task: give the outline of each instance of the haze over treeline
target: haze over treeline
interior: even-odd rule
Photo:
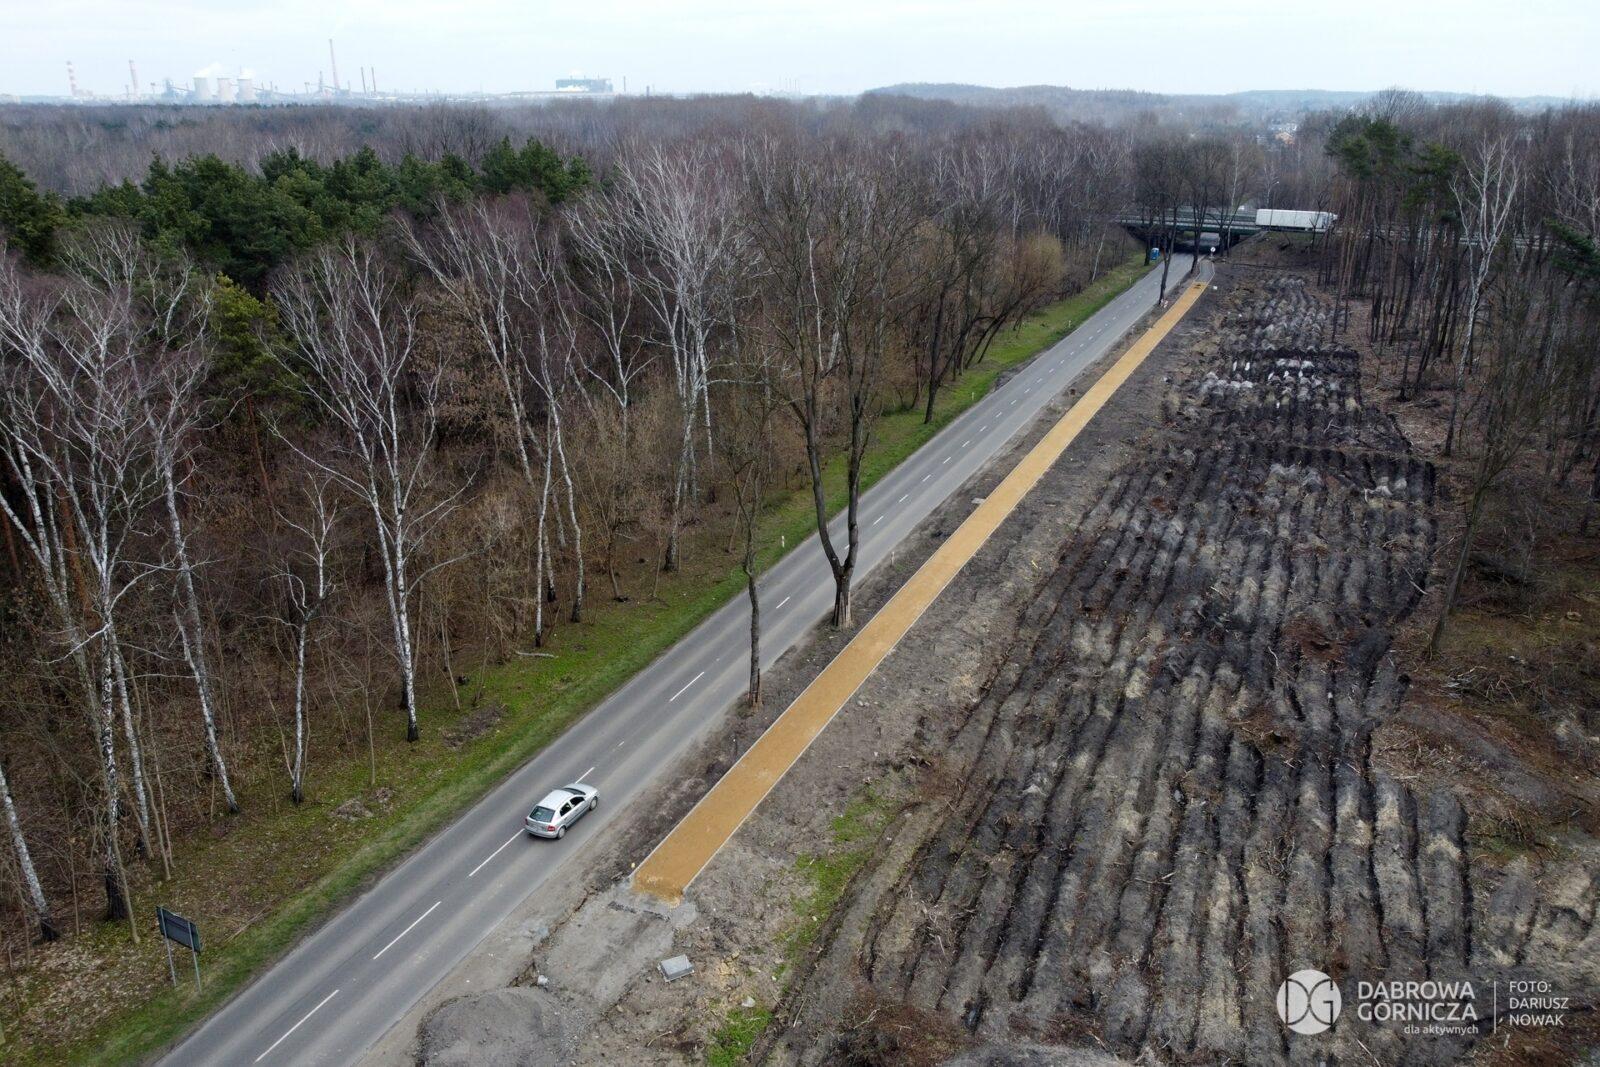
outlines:
[[[1028,0],[874,0],[775,0],[757,5],[719,0],[686,0],[668,5],[637,0],[605,0],[569,5],[487,0],[327,4],[301,0],[234,0],[224,5],[162,0],[67,0],[50,4],[16,5],[8,14],[0,93],[66,93],[65,59],[74,61],[80,86],[103,96],[123,96],[132,58],[145,83],[241,71],[294,91],[323,82],[360,86],[359,69],[376,70],[384,88],[449,93],[551,90],[555,79],[576,71],[659,93],[779,91],[845,95],[884,85],[923,82],[1134,88],[1169,93],[1225,93],[1260,87],[1368,90],[1399,83],[1423,89],[1518,96],[1596,93],[1592,46],[1600,31],[1594,4],[1579,0],[1544,0],[1512,10],[1489,0],[1413,0],[1404,4],[1349,0],[1336,7],[1219,0],[1203,7],[1172,0],[1090,5]]]

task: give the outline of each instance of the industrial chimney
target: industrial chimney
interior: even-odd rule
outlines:
[[[328,41],[330,56],[330,68],[333,92],[336,94],[340,91],[340,84],[337,71],[337,65],[334,50],[334,43],[331,37]]]

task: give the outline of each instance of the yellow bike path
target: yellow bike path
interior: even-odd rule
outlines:
[[[1097,413],[1199,299],[1207,284],[1192,283],[1162,316],[1082,396],[890,600],[862,629],[635,870],[632,881],[636,889],[676,905],[690,884],[951,581],[996,530]]]

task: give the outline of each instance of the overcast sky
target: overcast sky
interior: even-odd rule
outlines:
[[[74,61],[80,87],[107,96],[125,91],[131,57],[145,85],[169,77],[185,85],[197,72],[252,73],[262,82],[295,89],[328,69],[327,38],[335,38],[341,82],[358,83],[360,65],[375,68],[381,88],[502,91],[552,88],[554,78],[578,72],[665,92],[793,90],[842,94],[903,81],[952,81],[1001,86],[1043,83],[1076,87],[1208,92],[1269,88],[1375,89],[1390,86],[1514,95],[1600,95],[1600,0],[1202,0],[806,0],[459,0],[186,0],[0,0],[0,92],[66,94],[66,61]]]

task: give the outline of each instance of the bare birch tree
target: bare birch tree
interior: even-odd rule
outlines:
[[[544,234],[527,202],[479,203],[443,211],[428,234],[409,227],[404,230],[407,247],[438,283],[455,313],[468,323],[494,368],[508,409],[518,467],[537,502],[535,581],[535,639],[543,640],[546,567],[555,567],[548,550],[552,503],[565,513],[558,533],[573,536],[575,587],[570,620],[580,622],[586,593],[583,527],[577,508],[577,491],[566,446],[564,408],[573,383],[575,343],[562,292],[562,269],[553,235]]]
[[[307,713],[307,653],[314,624],[322,615],[334,588],[330,572],[330,559],[339,510],[331,480],[324,476],[312,479],[304,488],[305,510],[301,521],[279,513],[278,520],[297,535],[299,542],[274,577],[286,608],[282,621],[290,628],[293,647],[293,732],[289,763],[292,802],[298,805],[303,801],[308,734]]]
[[[59,936],[21,825],[4,767],[4,761],[0,759],[0,799],[3,803],[5,817],[18,864],[25,900],[33,912],[34,921],[38,928],[40,939],[47,942],[56,940]]]
[[[407,741],[417,741],[417,641],[410,602],[425,573],[417,572],[418,554],[453,507],[460,492],[429,497],[429,475],[436,434],[440,370],[419,368],[414,359],[417,308],[395,273],[371,244],[351,236],[314,252],[276,282],[273,288],[284,326],[299,358],[283,360],[335,432],[329,456],[312,455],[297,448],[306,459],[337,481],[369,509],[384,574],[384,587],[407,724]]]
[[[713,427],[709,393],[718,373],[714,340],[720,325],[718,310],[726,304],[719,291],[743,260],[743,234],[738,222],[736,198],[709,149],[699,146],[672,150],[655,145],[640,147],[620,163],[608,207],[617,212],[641,251],[633,284],[654,322],[652,337],[671,365],[681,419],[677,466],[670,506],[664,569],[677,569],[685,506],[696,487],[697,442],[701,428],[708,441]]]
[[[655,349],[643,341],[641,319],[645,317],[635,283],[638,248],[624,217],[603,198],[594,199],[566,217],[574,307],[587,330],[575,353],[581,379],[595,387],[575,389],[590,416],[585,426],[592,445],[583,468],[591,511],[596,517],[614,600],[624,600],[617,569],[618,547],[626,529],[637,523],[648,495],[635,441],[635,406],[642,386],[658,355]]]
[[[122,784],[115,737],[120,651],[115,620],[126,595],[156,568],[136,563],[128,549],[133,523],[154,494],[131,299],[125,290],[109,292],[70,282],[53,291],[29,295],[10,260],[0,260],[0,340],[13,360],[1,389],[0,446],[20,503],[0,495],[0,509],[37,567],[97,750],[104,810],[100,836],[109,919],[128,918],[127,884],[119,844]],[[143,764],[135,757],[132,773],[142,791]]]
[[[1469,267],[1463,327],[1454,367],[1454,391],[1443,454],[1450,455],[1455,447],[1460,402],[1471,366],[1473,346],[1484,297],[1498,259],[1501,243],[1508,233],[1521,176],[1521,163],[1508,136],[1483,138],[1450,185],[1457,208]]]
[[[184,255],[154,255],[130,225],[112,222],[82,228],[64,247],[63,257],[76,273],[111,298],[123,292],[135,306],[139,331],[137,341],[147,382],[143,399],[151,456],[157,474],[171,559],[165,564],[175,580],[173,617],[182,657],[195,684],[205,748],[213,776],[229,814],[240,811],[218,735],[218,685],[209,658],[210,641],[182,501],[187,495],[185,483],[197,466],[195,451],[203,414],[202,390],[210,367],[204,352],[211,287]],[[119,644],[116,686],[135,775],[135,795],[144,849],[148,853],[148,806],[127,678],[128,669]]]

